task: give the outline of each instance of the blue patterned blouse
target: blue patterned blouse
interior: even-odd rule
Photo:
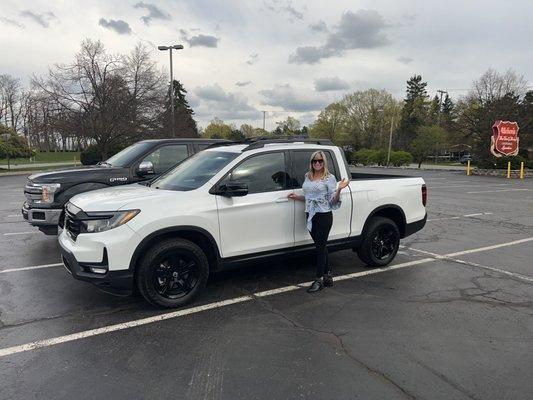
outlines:
[[[315,181],[311,181],[306,174],[304,182],[302,186],[305,198],[305,210],[308,214],[307,223],[307,229],[311,232],[312,224],[312,218],[317,213],[323,213],[338,209],[342,204],[339,196],[339,200],[334,203],[332,202],[334,197],[337,186],[337,182],[334,175],[330,174],[326,178]]]

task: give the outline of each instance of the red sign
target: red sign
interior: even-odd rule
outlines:
[[[491,147],[490,149],[493,155],[497,157],[508,156],[514,156],[518,154],[519,146],[519,141],[518,134],[519,128],[517,122],[503,121],[496,121],[492,127]]]

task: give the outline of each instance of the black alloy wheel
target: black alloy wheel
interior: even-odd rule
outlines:
[[[371,241],[371,249],[374,257],[380,260],[384,260],[394,253],[396,245],[396,233],[394,229],[389,225],[382,225],[376,230],[372,236]]]
[[[198,266],[194,258],[185,253],[170,250],[169,254],[163,254],[154,261],[151,268],[152,274],[152,281],[156,292],[161,296],[168,299],[178,299],[183,297],[190,293],[199,282],[199,273]]]
[[[379,216],[371,219],[363,232],[361,245],[357,250],[359,258],[369,267],[383,267],[389,264],[395,257],[399,248],[400,234],[398,227],[395,222],[388,218]]]
[[[172,308],[179,307],[192,302],[196,298],[206,285],[209,274],[209,263],[203,250],[196,244],[188,240],[179,238],[170,238],[157,243],[150,247],[137,266],[135,275],[136,285],[140,293],[148,302],[157,307]]]

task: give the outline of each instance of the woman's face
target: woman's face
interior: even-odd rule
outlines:
[[[324,167],[324,160],[322,155],[320,154],[316,154],[313,158],[311,162],[312,162],[313,171],[318,172],[322,171]]]

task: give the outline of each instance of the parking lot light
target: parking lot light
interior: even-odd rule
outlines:
[[[170,116],[171,120],[171,127],[172,137],[175,137],[175,131],[174,127],[175,123],[174,116],[174,104],[173,81],[173,67],[172,54],[172,50],[178,50],[183,49],[183,45],[177,44],[178,45],[164,46],[165,45],[158,46],[158,50],[163,51],[169,50],[170,58],[170,90],[171,112]]]

